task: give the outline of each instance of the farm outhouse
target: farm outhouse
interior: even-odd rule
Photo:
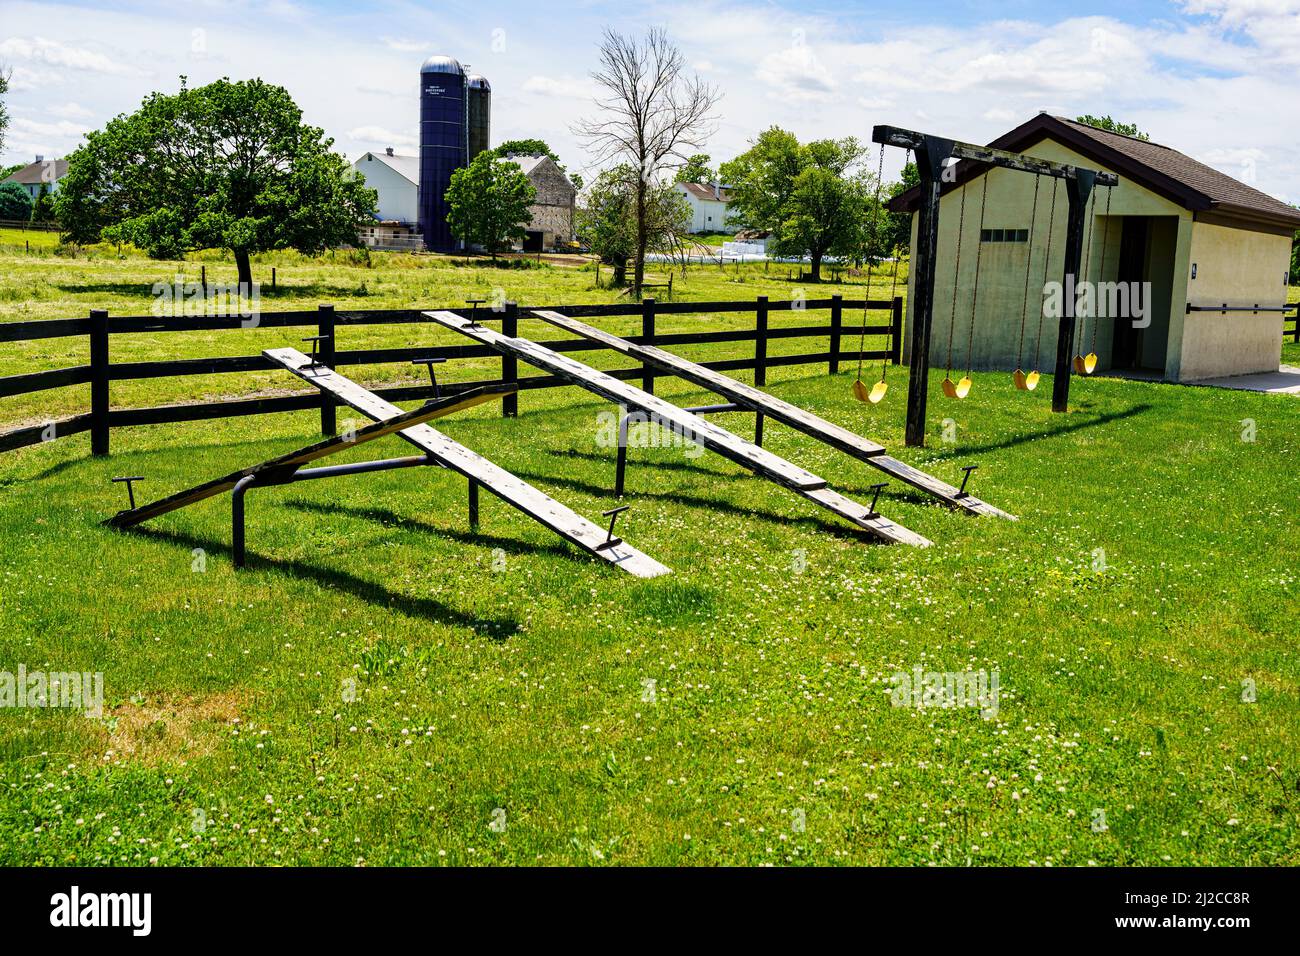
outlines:
[[[1300,210],[1169,147],[1042,113],[988,144],[1043,159],[1117,173],[1119,186],[1095,189],[1085,220],[1081,278],[1092,284],[1091,313],[1076,324],[1080,353],[1096,352],[1099,370],[1134,370],[1175,382],[1274,371],[1279,367],[1292,238],[1300,226]],[[1056,350],[1057,322],[1051,311],[1062,279],[1067,201],[1061,181],[962,160],[942,186],[930,363],[961,369],[1051,369]],[[896,211],[916,212],[920,192],[915,188],[901,193],[890,205]]]

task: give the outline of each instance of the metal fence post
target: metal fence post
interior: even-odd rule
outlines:
[[[766,379],[767,344],[768,322],[768,296],[757,296],[756,319],[754,382],[756,386],[766,386]]]
[[[839,355],[841,347],[842,319],[842,294],[834,294],[832,298],[831,317],[830,354],[828,369],[828,374],[833,375],[839,372]]]
[[[518,337],[518,304],[513,301],[506,302],[502,325],[502,334],[511,338]],[[501,363],[501,377],[503,382],[518,384],[518,362],[515,356],[503,353]],[[518,393],[505,395],[502,402],[502,417],[518,417]]]
[[[652,345],[655,335],[656,300],[651,297],[643,299],[642,306],[642,337],[643,343]],[[653,394],[654,390],[654,376],[651,367],[643,361],[642,389],[647,392]]]
[[[318,344],[318,362],[333,369],[336,359],[335,330],[335,319],[334,306],[330,304],[319,305],[318,334],[323,337]],[[323,392],[320,409],[321,431],[323,436],[332,436],[337,434],[336,409],[334,399]]]
[[[110,453],[109,396],[109,355],[108,310],[90,310],[91,417],[92,456],[106,456]]]

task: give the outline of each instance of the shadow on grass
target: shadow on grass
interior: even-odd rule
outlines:
[[[629,475],[634,467],[670,470],[725,479],[740,479],[752,477],[752,473],[742,470],[737,473],[723,471],[688,461],[660,461],[639,463],[629,455],[628,466]],[[609,456],[586,452],[549,450],[547,454],[560,458],[579,458],[608,465],[611,473],[610,487],[604,494],[613,495],[613,476],[616,470],[616,459]],[[896,501],[922,505],[932,504],[937,500],[900,484],[900,491],[888,490],[882,494],[882,500]],[[835,490],[847,496],[859,495],[874,496],[874,489],[836,483]]]
[[[940,459],[967,458],[974,455],[1011,448],[1043,439],[1051,438],[1127,419],[1150,411],[1154,406],[1147,402],[1122,411],[1104,414],[1096,417],[1084,420],[1076,418],[1069,423],[1032,433],[1021,434],[1001,441],[975,446],[964,446],[950,450],[939,448],[934,449]]]
[[[565,557],[573,557],[575,552],[561,544],[543,545],[471,531],[464,531],[440,527],[381,508],[359,508],[333,503],[326,503],[303,500],[286,500],[281,505],[304,511],[327,515],[340,515],[362,520],[375,521],[397,528],[432,534],[469,544],[490,548],[499,548],[509,554],[547,554]]]
[[[717,499],[672,492],[652,492],[629,487],[625,489],[624,502],[634,502],[638,500],[664,501],[690,508],[702,509],[755,519],[787,527],[792,525],[813,527],[817,530],[842,539],[875,542],[868,533],[847,522],[842,524],[829,522],[819,516],[793,517],[753,508],[745,508]],[[527,480],[548,483],[599,498],[613,499],[613,486],[599,486],[570,477],[562,477],[536,471],[516,470],[514,474]],[[716,475],[716,477],[743,479],[753,477],[746,474],[733,476]]]
[[[370,604],[436,623],[464,628],[493,641],[502,642],[519,632],[519,620],[513,616],[502,616],[485,619],[457,609],[431,598],[415,597],[393,591],[378,583],[341,571],[293,561],[282,561],[250,553],[247,557],[247,571],[269,571],[290,578],[309,580],[324,588],[342,591]],[[168,544],[178,545],[190,550],[201,548],[210,556],[232,557],[231,547],[216,540],[183,533],[136,527],[118,533],[135,535]]]

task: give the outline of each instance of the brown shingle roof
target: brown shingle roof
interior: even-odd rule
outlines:
[[[678,184],[699,200],[729,202],[731,195],[730,189],[724,186],[720,188],[719,195],[715,196],[713,185],[709,185],[692,182],[685,182]]]
[[[1040,114],[987,145],[1005,150],[1023,151],[1048,138],[1060,142],[1094,161],[1194,212],[1215,212],[1262,225],[1300,227],[1300,210],[1237,180],[1170,147],[1102,130],[1066,118]],[[890,205],[897,210],[915,211],[920,191],[914,188],[899,195]],[[980,174],[987,167],[963,161],[951,188]]]
[[[34,162],[18,170],[2,181],[7,182],[12,182],[24,185],[38,185],[43,182],[50,183],[61,179],[67,174],[68,164],[65,159],[56,159]],[[49,178],[46,168],[53,166],[53,179]]]

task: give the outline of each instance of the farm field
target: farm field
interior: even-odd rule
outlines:
[[[718,458],[671,447],[634,448],[620,535],[674,571],[642,582],[593,561],[487,495],[478,533],[467,528],[464,481],[439,471],[408,470],[254,491],[249,497],[249,569],[231,569],[229,502],[221,497],[120,534],[99,525],[126,501],[112,475],[145,475],[136,492],[148,500],[317,439],[313,412],[113,431],[113,457],[90,459],[87,435],[0,455],[0,656],[33,669],[103,671],[103,718],[27,709],[0,716],[0,863],[61,865],[740,864],[1294,865],[1300,862],[1300,587],[1296,563],[1300,403],[1293,398],[1097,378],[1075,383],[1068,417],[1050,413],[1050,376],[1034,394],[1015,393],[1006,374],[977,373],[971,398],[954,404],[932,387],[930,448],[902,447],[905,370],[890,369],[891,394],[877,407],[851,400],[852,374],[798,366],[769,372],[770,391],[886,445],[892,453],[953,483],[974,463],[973,492],[1020,517],[1015,523],[955,515],[895,483],[881,495],[881,512],[936,542],[927,550],[880,546],[796,497]],[[276,263],[280,287],[262,308],[455,306],[498,289],[527,305],[613,300],[583,268],[486,269],[434,258],[322,263],[287,254],[257,263],[258,278]],[[487,405],[437,426],[591,518],[612,505],[613,452],[598,440],[610,406],[575,388],[523,393],[515,421]],[[92,259],[6,253],[0,261],[0,321],[79,316],[92,307],[147,315],[150,288],[181,266],[101,251]],[[892,675],[922,671],[997,671],[1001,688],[996,713],[891,706]],[[232,354],[299,342],[296,329],[113,338],[114,360]],[[703,300],[861,293],[861,285],[807,287],[752,267],[691,270],[679,293]],[[270,372],[115,384],[114,404],[148,403],[297,388]],[[765,445],[866,502],[880,473],[773,423]],[[0,375],[85,361],[76,339],[0,346]],[[4,425],[85,409],[85,392],[74,388],[2,401]],[[411,345],[410,327],[348,329],[347,348]],[[423,380],[424,371],[390,366],[347,371],[367,384]],[[658,392],[683,405],[714,400],[688,385],[661,379]],[[339,461],[406,453],[394,437]],[[209,281],[230,281],[234,272],[215,255],[207,260]],[[716,420],[748,437],[753,421],[729,414]],[[418,342],[458,341],[420,326]],[[463,361],[447,380],[481,377]],[[529,320],[520,333],[541,338],[547,326]]]

